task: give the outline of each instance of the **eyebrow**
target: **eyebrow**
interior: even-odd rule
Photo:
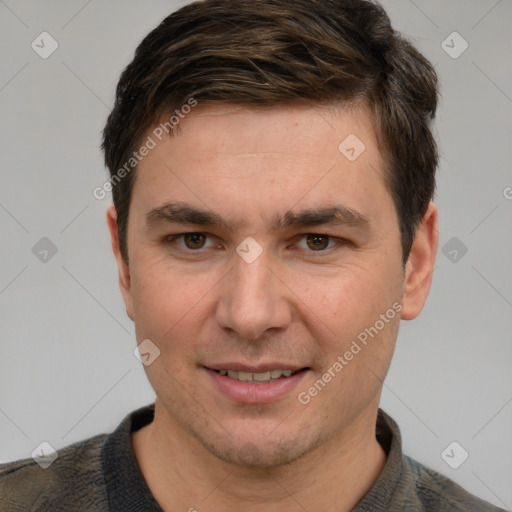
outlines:
[[[359,227],[368,229],[371,225],[370,219],[362,213],[342,204],[337,204],[328,207],[308,209],[296,212],[288,211],[283,215],[275,215],[270,227],[271,232],[282,230],[292,227],[304,227],[328,224],[335,225],[347,225],[353,227]],[[240,222],[231,225],[217,213],[209,210],[203,210],[184,202],[168,202],[149,211],[146,215],[146,225],[148,229],[163,224],[188,224],[222,228],[231,232],[242,223]]]

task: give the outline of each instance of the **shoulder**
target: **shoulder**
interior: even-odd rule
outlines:
[[[88,510],[106,510],[106,504],[105,487],[101,461],[101,450],[106,434],[102,434],[70,445],[58,450],[56,459],[46,468],[41,467],[34,459],[29,458],[7,463],[0,464],[0,510],[7,512],[27,511]]]
[[[404,507],[403,511],[420,511],[465,512],[469,511],[476,512],[504,512],[504,509],[494,506],[473,495],[450,479],[436,471],[427,467],[408,456],[403,456],[404,472],[410,476],[411,482],[411,490],[408,494],[407,506]]]

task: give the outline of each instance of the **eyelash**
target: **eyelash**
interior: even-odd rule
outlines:
[[[166,236],[164,240],[165,245],[173,246],[175,241],[182,238],[186,235],[200,235],[204,236],[208,238],[208,234],[200,232],[188,232],[174,235]],[[312,236],[325,237],[332,241],[337,241],[338,248],[343,245],[347,245],[349,241],[345,239],[325,234],[319,233],[304,233],[300,235],[300,240],[307,236],[311,235]],[[207,248],[202,247],[198,249],[193,249],[175,246],[175,247],[179,252],[188,253],[200,253]],[[327,253],[336,248],[335,246],[333,247],[328,247],[324,249],[320,249],[316,251],[312,250],[306,251],[313,254],[317,253],[319,254],[323,254]]]

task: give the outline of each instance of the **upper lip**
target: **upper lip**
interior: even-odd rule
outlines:
[[[297,371],[306,368],[305,366],[301,366],[291,365],[288,363],[271,362],[267,363],[262,363],[255,365],[248,365],[243,363],[231,362],[224,363],[218,363],[206,366],[204,367],[214,370],[222,370],[241,371],[251,373],[262,373],[277,370],[286,370]]]

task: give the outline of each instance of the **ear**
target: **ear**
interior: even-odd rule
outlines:
[[[133,309],[133,305],[131,293],[131,288],[130,269],[128,263],[126,263],[121,253],[119,239],[117,220],[117,213],[113,204],[108,209],[106,214],[107,224],[110,232],[112,248],[118,267],[119,283],[121,292],[125,303],[127,316],[133,321],[134,320]]]
[[[439,234],[438,231],[438,210],[434,203],[430,202],[426,212],[417,230],[405,268],[404,289],[403,289],[401,318],[405,320],[413,319],[418,316],[423,308],[430,290],[438,243]]]

